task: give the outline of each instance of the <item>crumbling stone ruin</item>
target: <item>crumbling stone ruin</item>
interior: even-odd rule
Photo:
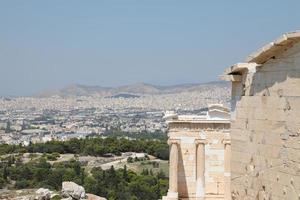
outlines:
[[[272,200],[300,200],[300,32],[292,32],[282,35],[281,37],[249,56],[245,63],[239,63],[232,66],[226,70],[222,78],[232,82],[231,144],[232,148],[231,163],[231,192],[233,200]]]

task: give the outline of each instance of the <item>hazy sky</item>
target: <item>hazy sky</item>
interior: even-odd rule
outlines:
[[[57,88],[76,83],[89,85],[116,86],[141,82],[164,85],[186,83],[196,83],[217,80],[217,76],[222,73],[225,68],[237,62],[242,62],[248,54],[281,35],[282,33],[299,29],[300,23],[300,0],[250,0],[246,1],[236,0],[194,0],[106,0],[17,0],[0,0],[0,95],[30,95],[44,89]]]

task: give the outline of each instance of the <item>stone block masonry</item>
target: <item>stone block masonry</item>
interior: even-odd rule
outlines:
[[[281,39],[265,47],[249,58],[247,63],[243,63],[243,68],[239,63],[227,70],[224,77],[231,81],[231,75],[240,76],[240,81],[233,82],[232,87],[232,108],[231,131],[231,144],[232,149],[231,162],[231,194],[233,200],[246,200],[250,199],[267,200],[300,200],[300,42],[300,32],[286,33]],[[256,66],[254,71],[246,66],[253,66],[253,62]]]

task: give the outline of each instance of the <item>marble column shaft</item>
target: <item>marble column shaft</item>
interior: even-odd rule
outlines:
[[[231,144],[230,140],[225,140],[223,141],[224,145],[224,175],[225,193],[225,200],[231,200],[231,190],[230,186],[231,178],[231,168],[230,164],[231,160]]]
[[[170,158],[169,175],[169,192],[173,193],[177,193],[178,191],[178,152],[179,154],[178,150],[179,142],[176,140],[169,140],[168,142],[170,146]]]
[[[200,198],[204,198],[205,196],[205,144],[206,144],[205,140],[196,140],[196,179],[197,187],[196,196]]]

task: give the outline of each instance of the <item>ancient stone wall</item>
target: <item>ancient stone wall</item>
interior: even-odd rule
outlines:
[[[298,43],[279,56],[268,61],[260,67],[258,67],[256,72],[248,72],[243,75],[242,82],[234,82],[232,86],[232,115],[231,134],[232,152],[231,167],[232,177],[231,182],[232,198],[242,200],[252,199],[293,200],[300,200],[300,44]]]

